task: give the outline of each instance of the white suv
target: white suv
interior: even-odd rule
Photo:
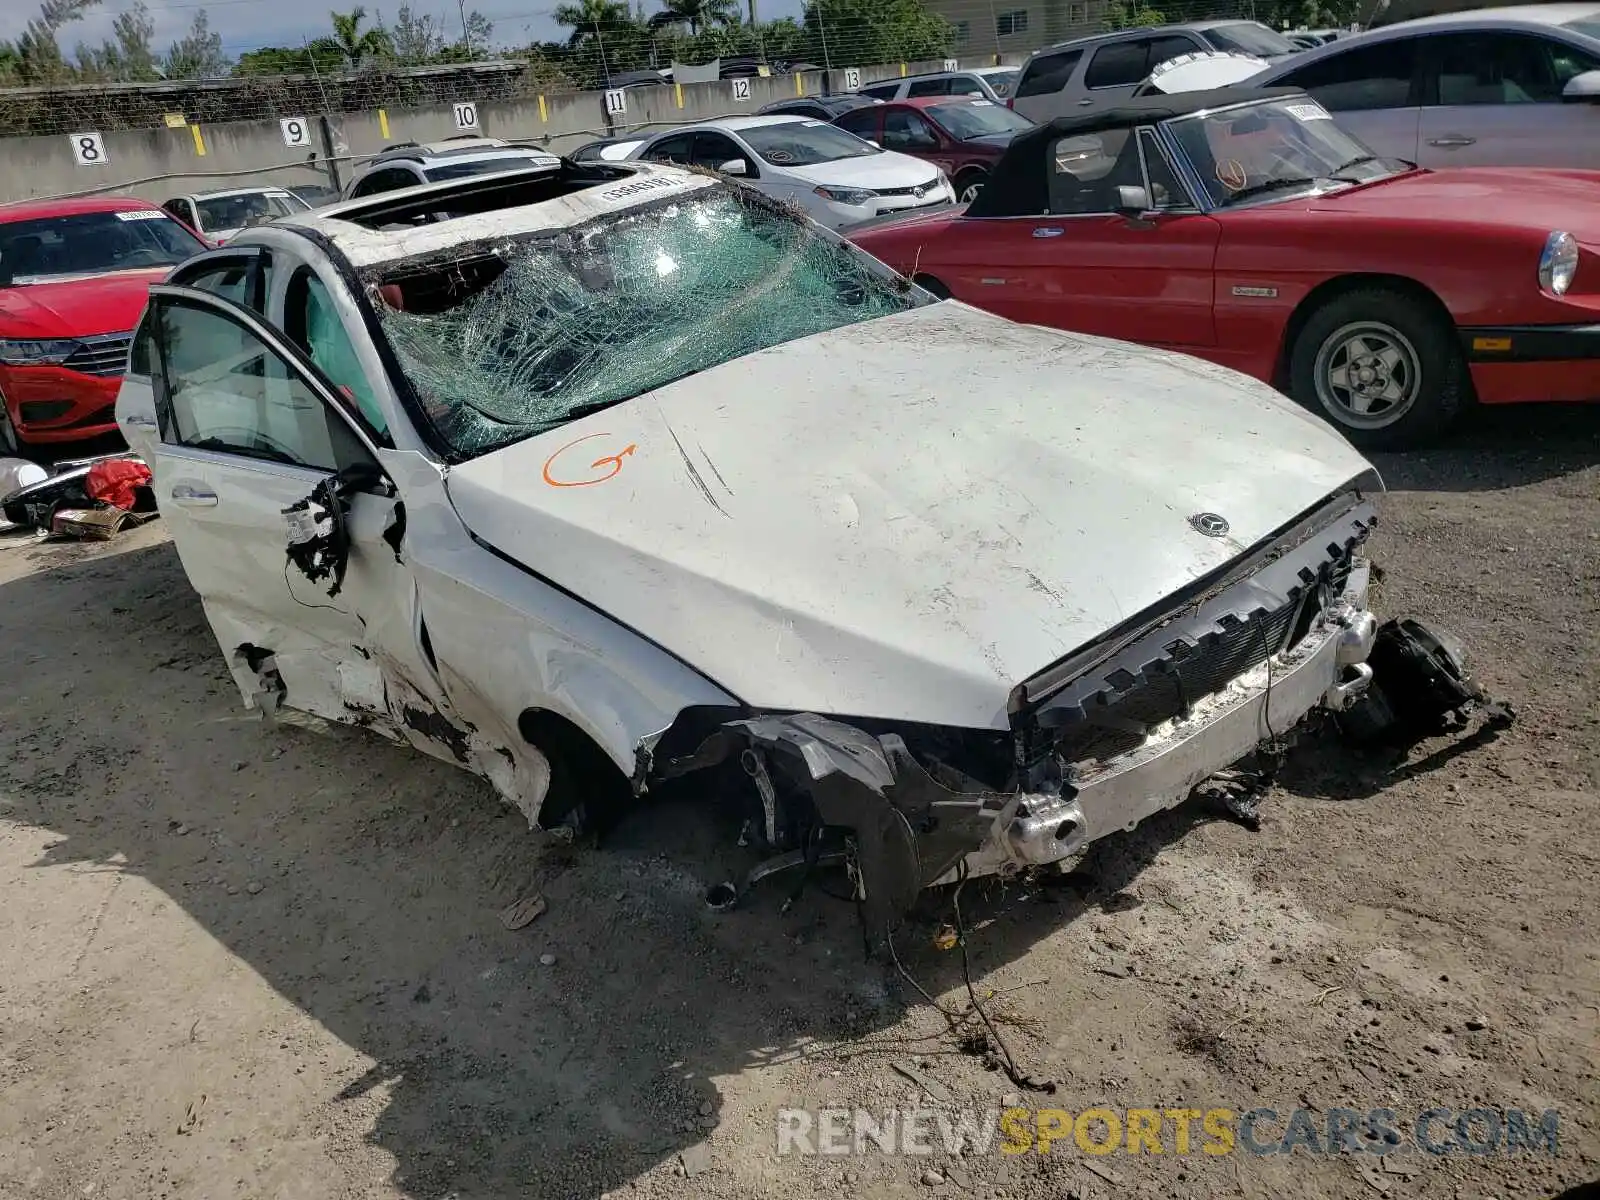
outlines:
[[[463,136],[430,143],[402,143],[390,146],[365,164],[346,187],[343,198],[354,199],[426,183],[519,169],[556,162],[555,156],[533,148],[494,138]]]

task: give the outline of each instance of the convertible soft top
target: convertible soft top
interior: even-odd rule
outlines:
[[[1042,167],[1047,146],[1065,136],[1131,128],[1247,101],[1303,95],[1302,89],[1290,87],[1248,88],[1234,87],[1130,99],[1117,106],[1059,118],[1017,135],[995,166],[987,182],[966,210],[969,217],[1006,216],[1044,212],[1048,207],[1046,175]]]

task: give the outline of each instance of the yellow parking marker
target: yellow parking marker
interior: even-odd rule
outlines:
[[[386,111],[380,107],[377,111],[381,137],[386,140],[390,138],[390,129]],[[541,111],[543,108],[543,97],[541,97]]]
[[[675,86],[676,105],[678,109],[682,109],[684,105],[682,86],[681,83],[675,83],[674,88]]]
[[[795,91],[797,96],[803,96],[804,94],[802,78],[802,74],[797,72],[793,75],[795,86]]]
[[[542,93],[538,98],[541,123],[548,123],[548,116],[546,98]]]
[[[192,133],[195,148],[197,156],[204,157],[207,152],[206,147],[199,124],[193,124],[189,126]]]
[[[903,62],[900,65],[900,73],[901,77],[906,77],[908,73],[907,64]]]

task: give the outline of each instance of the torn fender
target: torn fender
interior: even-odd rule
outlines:
[[[914,902],[919,892],[945,875],[991,835],[998,838],[1030,799],[1047,804],[1059,804],[1059,796],[963,787],[938,781],[917,761],[899,734],[874,736],[855,727],[811,713],[784,716],[767,716],[729,722],[726,727],[792,768],[790,775],[806,783],[821,822],[854,830],[859,879],[869,935],[876,937]]]

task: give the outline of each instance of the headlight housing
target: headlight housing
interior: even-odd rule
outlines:
[[[875,193],[869,189],[817,186],[814,190],[817,195],[827,200],[851,206],[864,206],[874,198]]]
[[[35,366],[58,365],[66,360],[78,348],[79,342],[69,339],[34,340],[0,339],[0,364],[11,366]]]
[[[1539,259],[1538,279],[1541,289],[1556,296],[1564,295],[1568,291],[1576,272],[1579,255],[1576,239],[1566,231],[1552,231],[1548,235]]]

